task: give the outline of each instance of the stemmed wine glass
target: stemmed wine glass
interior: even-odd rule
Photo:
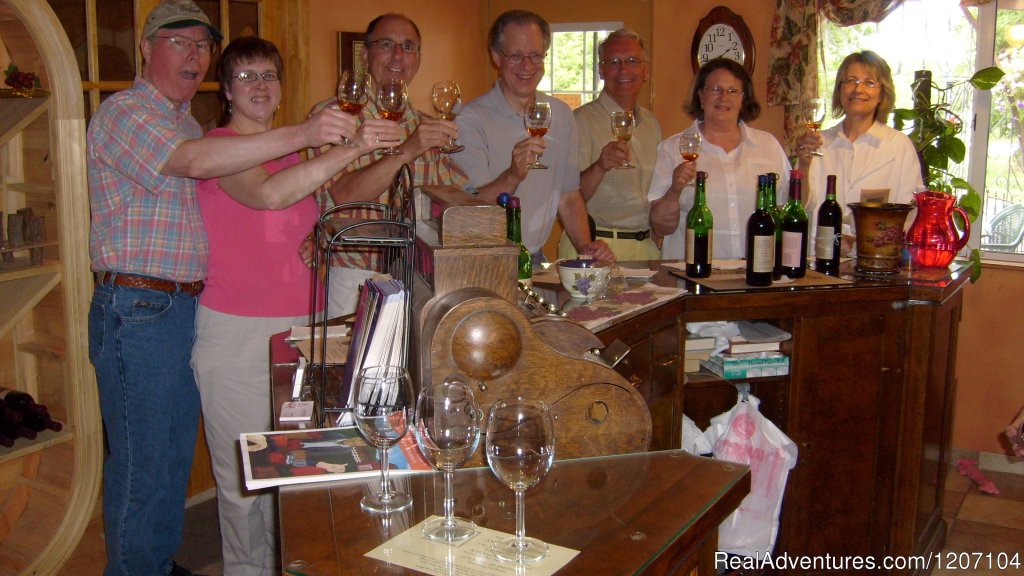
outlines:
[[[401,119],[404,113],[408,98],[406,85],[404,81],[399,79],[388,79],[381,82],[377,91],[377,106],[381,117],[388,120],[397,121]],[[381,150],[381,153],[387,155],[397,155],[401,153],[395,146]]]
[[[690,127],[682,132],[679,141],[679,151],[682,157],[685,162],[696,162],[700,154],[702,143],[702,138],[699,130],[695,127]]]
[[[476,534],[476,526],[472,521],[454,517],[453,474],[475,451],[479,443],[481,414],[473,390],[460,375],[448,376],[439,386],[425,385],[418,396],[413,430],[421,452],[444,475],[444,518],[431,521],[423,525],[422,532],[427,539],[445,542],[455,542],[467,539]]]
[[[531,137],[543,137],[549,129],[551,122],[551,110],[549,102],[535,102],[528,107],[524,122],[526,129]],[[539,156],[531,163],[527,165],[527,169],[548,169],[546,165],[539,163]]]
[[[516,533],[514,537],[500,540],[493,544],[492,550],[500,560],[521,563],[533,563],[547,556],[548,546],[539,539],[525,537],[525,491],[540,482],[552,465],[554,457],[554,427],[551,412],[543,401],[520,398],[499,400],[490,408],[486,432],[486,454],[489,467],[498,479],[516,492]]]
[[[620,142],[628,145],[631,139],[635,123],[632,111],[615,111],[611,113],[611,124],[613,136]],[[627,160],[621,166],[616,167],[620,169],[632,169],[637,167]]]
[[[368,512],[389,513],[403,509],[413,504],[410,495],[391,490],[388,479],[389,468],[388,449],[399,441],[407,432],[414,399],[412,381],[404,367],[391,365],[365,367],[359,372],[356,382],[356,403],[353,409],[353,415],[357,428],[366,440],[378,449],[381,468],[381,484],[379,493],[367,495],[361,501],[361,507]]]
[[[457,82],[446,80],[435,83],[432,88],[432,106],[442,120],[454,121],[456,115],[455,110],[461,102],[461,93]],[[456,153],[462,151],[465,147],[451,140],[448,145],[441,148],[441,152],[448,154]]]
[[[813,98],[803,104],[802,111],[806,128],[811,132],[816,134],[820,131],[826,112],[826,103],[824,98]],[[808,153],[813,156],[822,156],[821,152],[816,149]]]
[[[338,85],[337,94],[339,105],[342,111],[353,116],[358,115],[366,105],[369,88],[369,74],[363,71],[345,70]],[[344,136],[342,145],[346,147],[359,147],[348,138]]]

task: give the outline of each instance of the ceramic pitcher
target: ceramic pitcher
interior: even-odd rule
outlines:
[[[966,212],[960,207],[955,205],[956,199],[954,195],[936,191],[925,190],[915,194],[915,199],[918,209],[916,216],[907,234],[906,240],[913,266],[923,268],[943,268],[948,266],[957,254],[966,244],[970,236],[970,223]],[[961,215],[964,228],[961,233],[957,228],[952,217],[954,212]]]
[[[857,260],[855,268],[857,272],[868,274],[893,274],[899,271],[901,263],[904,244],[904,224],[909,213],[914,207],[910,204],[869,202],[847,204],[853,212],[856,235]]]

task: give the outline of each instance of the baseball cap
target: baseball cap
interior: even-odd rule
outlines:
[[[146,21],[143,32],[143,38],[149,38],[160,28],[176,29],[202,25],[206,27],[215,41],[220,42],[223,37],[219,30],[212,25],[207,15],[191,0],[164,0],[151,11]]]

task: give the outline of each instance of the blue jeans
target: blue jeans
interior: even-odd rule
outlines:
[[[89,315],[89,352],[97,377],[101,411],[110,452],[105,462],[103,503],[107,557],[105,576],[161,576],[170,573],[172,557],[181,543],[185,496],[191,469],[200,408],[199,395],[190,364],[195,331],[196,297],[183,293],[167,293],[148,289],[98,285],[95,290]]]

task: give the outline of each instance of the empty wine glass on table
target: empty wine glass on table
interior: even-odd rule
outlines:
[[[619,141],[627,145],[627,150],[632,135],[635,123],[633,114],[629,111],[615,111],[611,113],[611,124],[613,136]],[[627,160],[616,169],[632,169],[637,167]]]
[[[377,105],[380,116],[384,119],[394,121],[400,120],[404,113],[408,98],[406,85],[404,81],[399,79],[388,79],[381,82],[377,91]],[[395,146],[381,150],[382,154],[389,155],[396,155],[401,153]]]
[[[804,103],[802,109],[803,116],[806,128],[811,132],[815,134],[819,133],[826,113],[826,101],[822,98],[813,98]],[[821,152],[816,149],[808,153],[813,156],[822,156]]]
[[[491,549],[500,560],[521,563],[533,563],[542,559],[548,554],[548,546],[538,539],[525,537],[525,491],[539,483],[552,466],[555,447],[553,419],[549,407],[543,401],[520,398],[499,400],[490,408],[486,430],[486,455],[489,467],[498,479],[516,492],[516,532],[514,537],[496,541]]]
[[[682,131],[679,142],[679,151],[682,157],[685,162],[696,162],[700,154],[702,146],[702,137],[699,130],[695,126]]]
[[[427,522],[422,529],[423,535],[428,539],[445,542],[456,542],[472,537],[476,532],[476,525],[471,521],[454,516],[453,474],[475,451],[479,443],[481,414],[473,390],[461,375],[448,376],[439,386],[425,385],[418,396],[414,425],[414,433],[421,452],[434,467],[442,471],[444,478],[444,517]]]
[[[461,101],[461,94],[459,86],[456,82],[447,80],[435,83],[432,88],[432,104],[435,111],[441,119],[449,121],[454,121],[456,117],[455,111]],[[448,154],[456,153],[464,150],[464,146],[450,140],[448,145],[441,148],[441,152]]]
[[[343,112],[354,116],[359,114],[365,106],[368,98],[369,86],[369,74],[362,71],[344,70],[338,86],[337,95],[339,106]],[[359,147],[348,138],[343,136],[343,147]]]
[[[542,137],[546,134],[550,127],[551,121],[551,110],[549,102],[535,102],[528,107],[524,122],[526,129],[531,137]],[[546,165],[539,163],[539,157],[526,166],[530,169],[548,169]]]
[[[381,469],[381,483],[379,492],[365,496],[360,504],[365,511],[380,513],[389,513],[404,509],[412,504],[412,498],[407,494],[395,491],[391,488],[388,478],[389,472],[388,449],[399,441],[407,432],[412,408],[415,401],[412,383],[407,371],[401,366],[383,365],[364,368],[359,373],[356,380],[356,403],[353,409],[353,416],[358,429],[366,441],[378,449]]]

